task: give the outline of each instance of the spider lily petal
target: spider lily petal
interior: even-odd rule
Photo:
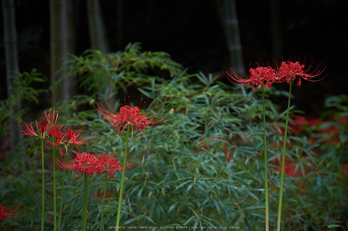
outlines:
[[[18,210],[20,206],[20,204],[16,207],[12,209],[10,208],[6,208],[0,204],[0,222],[3,222],[4,219],[14,217],[15,214]]]

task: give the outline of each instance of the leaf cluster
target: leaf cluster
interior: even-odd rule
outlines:
[[[14,77],[13,86],[11,87],[13,94],[5,100],[0,100],[0,137],[4,137],[7,135],[6,126],[10,117],[17,123],[21,122],[21,118],[28,110],[28,108],[24,107],[18,112],[15,113],[14,109],[15,105],[17,105],[23,102],[34,102],[37,104],[39,103],[38,96],[42,93],[47,91],[40,89],[36,89],[32,87],[34,82],[45,82],[45,78],[42,74],[37,72],[34,68],[30,73],[28,72],[19,73]]]
[[[179,64],[171,59],[168,53],[162,52],[141,51],[140,43],[131,43],[126,46],[125,51],[120,51],[113,53],[104,54],[100,51],[91,49],[87,50],[80,56],[71,55],[69,59],[66,60],[65,65],[68,70],[68,77],[77,77],[80,82],[80,86],[89,91],[101,91],[108,88],[108,95],[112,92],[117,92],[121,89],[125,94],[129,94],[128,89],[133,86],[143,86],[149,84],[149,79],[154,78],[160,78],[156,75],[151,75],[155,71],[163,71],[160,73],[169,72],[170,77],[175,76],[182,72],[183,67]]]

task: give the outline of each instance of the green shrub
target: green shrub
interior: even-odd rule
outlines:
[[[154,230],[186,226],[195,229],[209,229],[218,230],[227,227],[244,230],[259,230],[264,228],[264,184],[262,104],[257,92],[240,91],[238,87],[227,85],[217,81],[210,75],[206,76],[202,73],[189,75],[172,61],[165,67],[174,77],[167,80],[156,76],[144,76],[133,73],[138,70],[145,71],[155,65],[150,62],[144,66],[144,61],[124,62],[124,67],[109,76],[116,76],[113,80],[125,91],[132,84],[132,95],[142,94],[149,99],[146,111],[155,113],[164,106],[163,116],[168,116],[159,126],[147,128],[143,132],[133,131],[129,143],[128,162],[136,162],[126,173],[121,221],[122,226],[147,226]],[[290,165],[284,182],[283,219],[285,230],[321,230],[327,228],[344,228],[348,214],[347,205],[346,182],[340,168],[347,159],[342,157],[347,134],[347,127],[340,129],[341,144],[333,146],[325,141],[329,139],[326,134],[291,134],[287,141],[290,145],[286,152]],[[16,219],[4,221],[3,226],[10,225],[13,230],[32,230],[40,225],[40,206],[37,202],[40,195],[39,145],[29,137],[24,140],[25,149],[17,149],[16,158],[11,158],[1,163],[1,197],[14,203],[20,199],[22,202],[21,213]],[[79,95],[54,107],[60,113],[59,124],[84,128],[84,132],[95,135],[94,139],[84,148],[80,148],[80,152],[85,151],[98,154],[105,152],[114,156],[121,161],[123,157],[125,133],[117,134],[116,129],[104,123],[93,106],[98,100],[107,105],[110,100],[98,94],[91,95]],[[283,140],[282,129],[285,119],[285,112],[279,112],[277,107],[268,99],[271,94],[282,98],[283,93],[272,88],[267,91],[266,108],[269,164],[270,222],[272,230],[276,225],[280,179],[279,172],[279,160]],[[81,230],[81,223],[83,196],[83,177],[77,178],[74,172],[67,172],[64,197],[63,230]],[[111,60],[111,54],[103,55],[95,51],[89,51],[93,57],[89,59],[74,57],[71,62],[80,62],[81,73],[88,72],[81,83],[89,85],[90,90],[99,86],[99,78],[110,64],[99,60]],[[103,187],[103,174],[89,177],[88,226],[89,230],[99,230],[101,209],[101,201],[98,196]],[[115,178],[107,180],[107,188],[109,196],[105,209],[105,230],[115,225],[118,202],[118,191],[120,187],[120,173]],[[47,194],[46,207],[49,211],[45,228],[52,228],[53,214],[51,156],[47,147]],[[168,59],[153,52],[155,59],[164,66]],[[310,144],[308,136],[317,136]],[[58,183],[62,174],[59,170],[57,175]],[[121,104],[117,102],[113,106],[117,109]],[[94,67],[86,71],[84,66]],[[75,73],[78,69],[71,69],[71,73]],[[71,155],[76,149],[69,149]],[[174,108],[174,114],[168,113]]]

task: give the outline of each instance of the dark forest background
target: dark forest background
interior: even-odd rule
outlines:
[[[299,88],[294,88],[295,102],[298,109],[303,110],[314,115],[320,114],[325,98],[331,95],[346,93],[346,87],[348,83],[345,69],[348,61],[348,35],[347,31],[348,19],[348,0],[298,0],[288,1],[264,0],[258,1],[245,0],[235,1],[238,20],[240,40],[242,48],[243,64],[246,70],[255,63],[270,63],[274,60],[301,58],[307,57],[307,61],[313,58],[315,64],[323,61],[327,66],[325,73],[326,78],[317,84],[305,83]],[[173,60],[189,68],[188,73],[196,73],[200,71],[220,76],[220,81],[226,81],[226,72],[232,65],[229,55],[223,19],[220,9],[224,7],[223,1],[205,0],[197,0],[185,1],[181,0],[171,1],[150,0],[146,1],[126,0],[99,0],[101,14],[105,29],[109,52],[121,51],[128,43],[141,42],[144,51],[164,51],[170,54]],[[50,79],[51,72],[50,51],[50,4],[55,1],[32,0],[14,0],[15,8],[19,71],[29,71],[34,68],[43,73]],[[78,55],[87,49],[91,48],[86,0],[72,0],[72,16],[69,22],[74,32],[74,54]],[[1,99],[6,99],[6,73],[3,33],[0,44]],[[278,88],[287,90],[287,86],[278,86]],[[0,19],[3,26],[3,16]],[[44,84],[49,86],[49,81]],[[306,102],[316,102],[310,104]],[[0,32],[4,33],[3,28]]]

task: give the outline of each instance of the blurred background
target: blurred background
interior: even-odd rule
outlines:
[[[187,1],[179,0],[173,1],[151,0],[146,1],[126,0],[53,0],[49,1],[39,0],[3,0],[1,24],[15,29],[15,38],[6,38],[5,26],[0,31],[0,47],[1,99],[6,99],[8,95],[6,88],[6,65],[5,48],[14,42],[17,44],[18,62],[18,71],[23,72],[35,68],[49,79],[43,85],[48,87],[55,73],[59,68],[64,57],[70,54],[79,55],[87,49],[97,49],[105,53],[123,50],[128,43],[140,42],[144,51],[164,51],[171,55],[172,59],[188,68],[188,73],[196,73],[200,71],[220,76],[219,80],[227,83],[226,70],[232,67],[239,72],[243,66],[246,72],[256,63],[272,64],[274,60],[278,61],[299,58],[303,61],[306,56],[308,65],[313,57],[315,66],[319,61],[325,63],[327,67],[323,75],[327,77],[318,83],[305,83],[300,87],[294,87],[296,108],[317,116],[321,112],[325,98],[331,95],[346,93],[347,80],[345,67],[348,60],[348,34],[346,28],[348,24],[348,0],[295,0],[291,1],[281,0],[240,1],[230,0],[193,0]],[[15,21],[11,21],[8,12],[13,12]],[[280,89],[288,90],[288,86],[276,86]],[[57,96],[52,103],[56,102],[62,96]],[[51,106],[46,102],[44,108]],[[277,102],[282,106],[284,102]]]

